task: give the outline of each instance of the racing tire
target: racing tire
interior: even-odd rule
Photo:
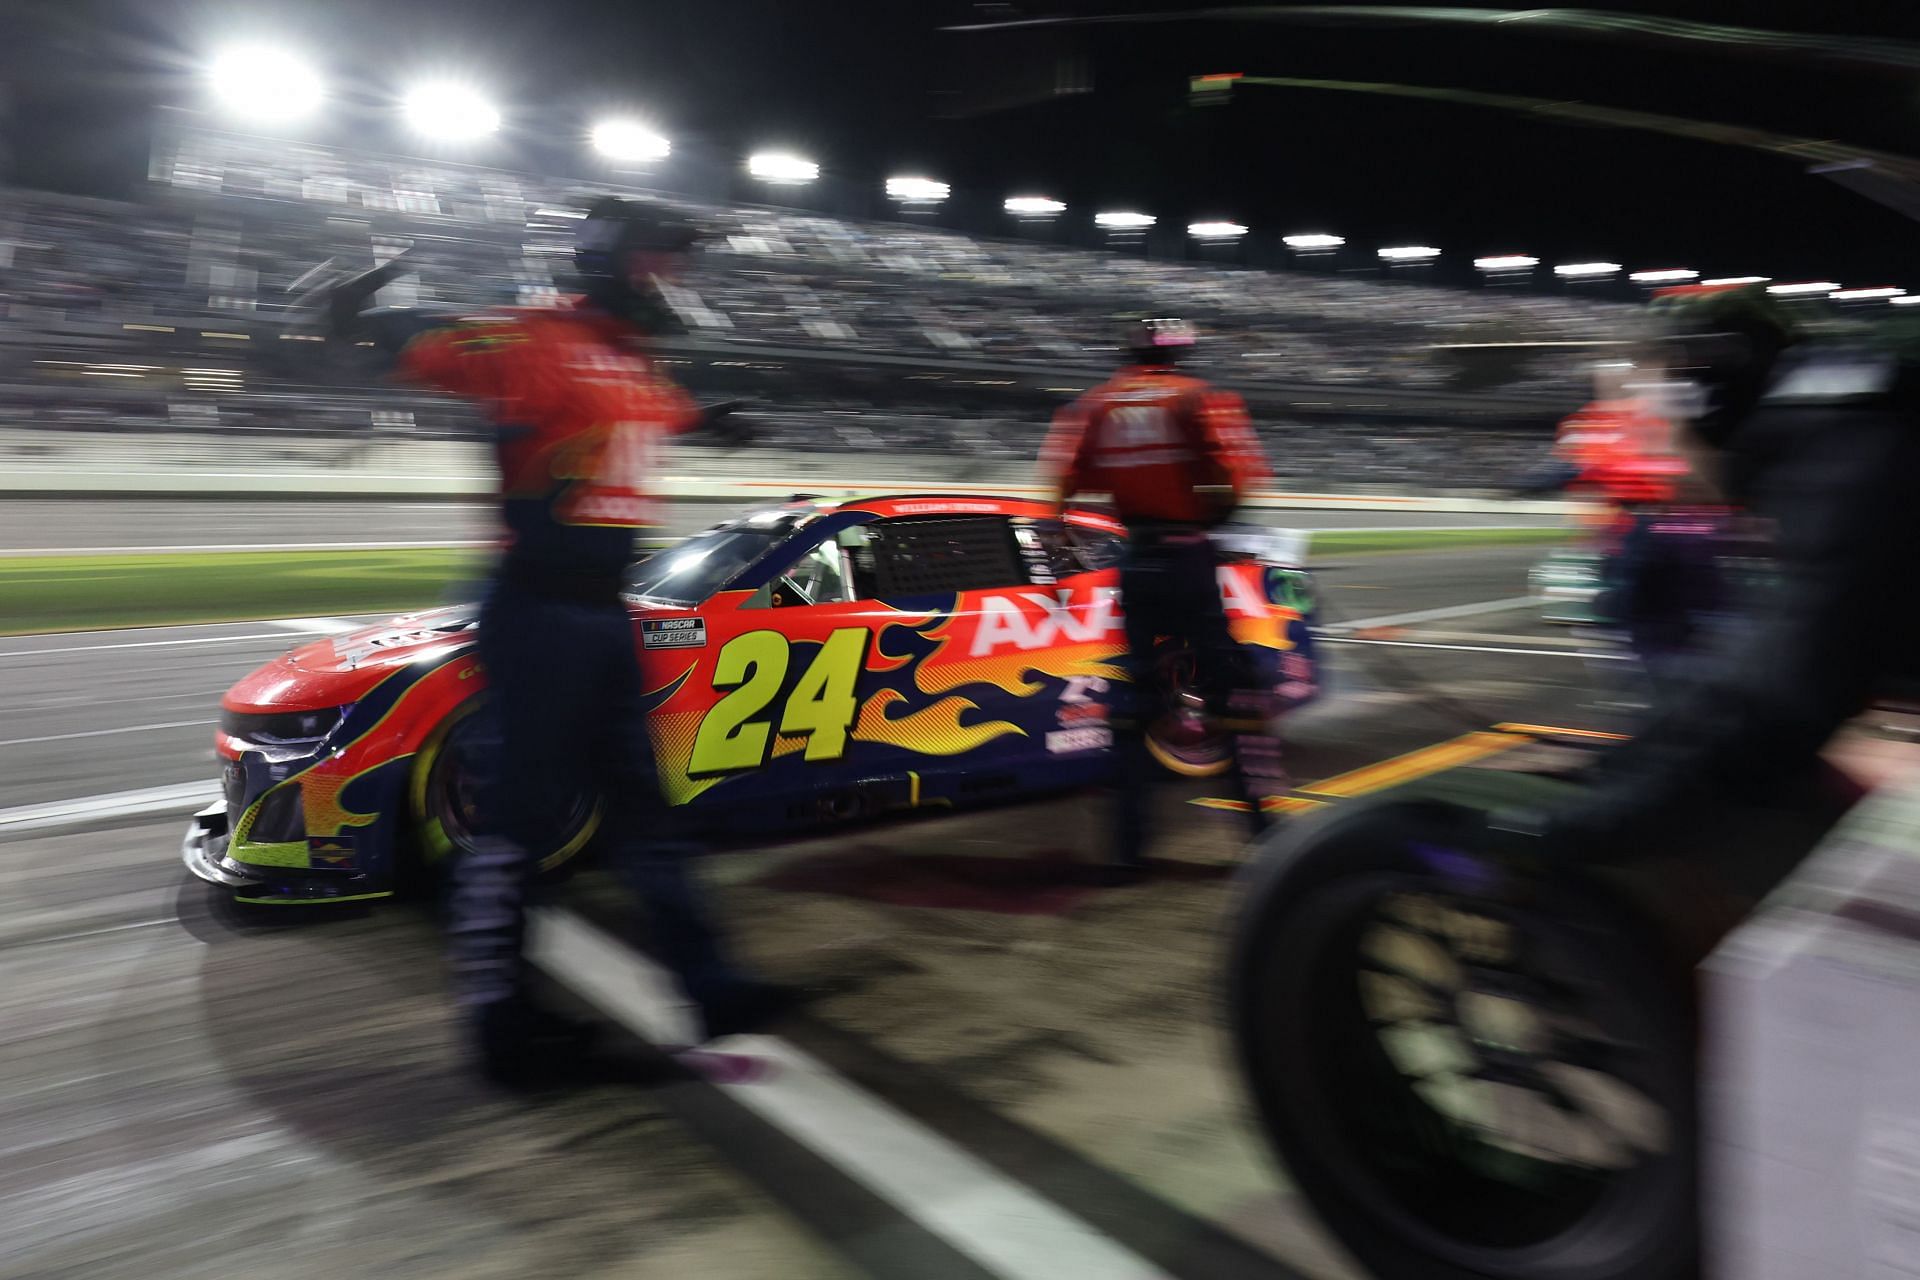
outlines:
[[[1167,645],[1156,657],[1157,687],[1163,694],[1160,705],[1146,727],[1146,745],[1153,759],[1172,774],[1193,778],[1209,778],[1223,775],[1230,769],[1232,747],[1229,736],[1210,726],[1195,699],[1189,695],[1193,674],[1193,656],[1186,646]]]
[[[1267,1138],[1327,1227],[1380,1280],[1685,1280],[1698,1275],[1696,1029],[1691,980],[1658,929],[1601,883],[1566,873],[1521,875],[1472,850],[1483,813],[1445,800],[1390,799],[1338,808],[1276,831],[1255,857],[1231,946],[1226,1003],[1238,1061]],[[1517,1093],[1544,1084],[1530,1104]]]
[[[479,780],[472,761],[480,734],[486,732],[486,720],[475,716],[482,706],[481,698],[471,698],[453,711],[431,734],[416,754],[409,780],[409,810],[412,821],[413,847],[401,862],[399,881],[404,893],[415,896],[431,893],[438,886],[457,853],[469,847],[479,833],[475,819]],[[603,800],[583,789],[574,802],[568,821],[538,863],[542,877],[558,878],[568,872],[599,830],[603,812]]]

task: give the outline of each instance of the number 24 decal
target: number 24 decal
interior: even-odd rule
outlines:
[[[777,631],[761,630],[740,634],[720,649],[714,665],[713,688],[729,692],[706,714],[697,732],[688,764],[689,775],[703,775],[752,769],[764,763],[773,733],[772,717],[761,718],[784,684],[792,650],[786,637]],[[787,699],[779,722],[781,735],[806,735],[805,760],[830,761],[844,757],[858,705],[853,689],[865,658],[870,633],[865,627],[835,629],[822,644]]]

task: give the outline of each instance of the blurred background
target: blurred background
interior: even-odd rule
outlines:
[[[1578,507],[1513,491],[1635,338],[1640,305],[1670,284],[1746,280],[1820,316],[1883,314],[1920,300],[1915,230],[1920,51],[1906,5],[1637,4],[1596,11],[1154,4],[1144,0],[802,4],[787,2],[10,0],[0,35],[0,881],[12,886],[0,919],[0,1210],[0,1277],[454,1275],[1355,1276],[1257,1145],[1212,1027],[1213,967],[1237,844],[1204,783],[1173,798],[1180,872],[1148,894],[1097,898],[1005,867],[1099,848],[1098,822],[1081,799],[901,833],[746,850],[713,873],[756,961],[828,993],[802,1047],[837,1089],[833,1128],[935,1142],[927,1159],[872,1166],[718,1079],[520,1107],[455,1079],[430,921],[401,911],[310,931],[231,917],[180,879],[178,819],[213,789],[207,730],[226,685],[302,636],[349,630],[361,616],[462,598],[494,529],[482,418],[319,339],[293,306],[301,278],[326,259],[365,266],[412,247],[420,269],[380,301],[457,308],[561,305],[573,221],[594,194],[645,193],[685,206],[717,231],[669,297],[684,331],[656,344],[666,369],[703,401],[742,399],[750,447],[676,446],[659,478],[669,539],[773,493],[1030,487],[1050,416],[1117,365],[1120,322],[1147,313],[1186,316],[1201,332],[1193,371],[1244,396],[1275,477],[1254,518],[1317,531],[1334,694],[1296,727],[1288,768],[1351,793],[1479,753],[1489,724],[1607,733],[1616,657],[1563,627],[1591,580],[1537,571]],[[1038,1212],[1067,1254],[984,1245]],[[890,1195],[916,1165],[961,1181]]]

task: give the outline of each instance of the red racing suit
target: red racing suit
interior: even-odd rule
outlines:
[[[425,332],[408,343],[399,358],[401,376],[479,401],[502,428],[497,444],[503,518],[508,532],[505,570],[524,580],[616,579],[633,558],[635,531],[652,521],[647,490],[659,435],[684,430],[699,421],[699,411],[683,390],[656,371],[630,325],[589,307],[491,312]]]
[[[1253,433],[1243,401],[1235,394],[1217,391],[1169,366],[1131,365],[1059,412],[1041,458],[1058,483],[1062,500],[1087,491],[1109,493],[1123,523],[1214,524],[1232,509],[1252,482],[1269,475],[1261,447]]]

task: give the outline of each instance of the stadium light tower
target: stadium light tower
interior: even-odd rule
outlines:
[[[754,177],[775,185],[803,185],[815,181],[819,175],[819,166],[815,162],[789,153],[761,152],[750,156],[747,170]]]
[[[1237,239],[1248,234],[1247,226],[1228,221],[1202,221],[1189,224],[1188,234],[1196,239],[1217,241]]]
[[[258,123],[283,123],[309,116],[319,107],[324,97],[323,80],[314,68],[289,51],[258,45],[233,46],[219,52],[208,65],[208,76],[213,95],[223,110]]]
[[[1109,231],[1129,231],[1142,232],[1154,226],[1157,220],[1154,216],[1134,211],[1107,211],[1096,213],[1094,219],[1096,226]]]
[[[592,127],[590,138],[593,149],[604,158],[618,162],[640,163],[666,159],[672,150],[669,140],[638,121],[624,118],[600,120]]]
[[[1005,211],[1020,217],[1053,217],[1065,211],[1066,205],[1062,202],[1045,196],[1014,196],[1006,199],[1002,204]]]
[[[886,179],[885,190],[888,197],[904,205],[931,205],[940,203],[947,199],[950,193],[950,185],[944,182],[923,177],[905,176],[897,176]]]
[[[1376,252],[1378,258],[1389,263],[1414,263],[1429,262],[1441,256],[1441,250],[1436,247],[1420,245],[1380,247]]]
[[[1612,277],[1622,270],[1621,264],[1604,262],[1579,262],[1556,265],[1553,269],[1555,275],[1564,279],[1595,279]]]
[[[403,100],[403,111],[412,128],[425,137],[454,141],[477,139],[498,131],[501,121],[500,111],[475,88],[455,82],[443,81],[422,84],[409,91]]]

